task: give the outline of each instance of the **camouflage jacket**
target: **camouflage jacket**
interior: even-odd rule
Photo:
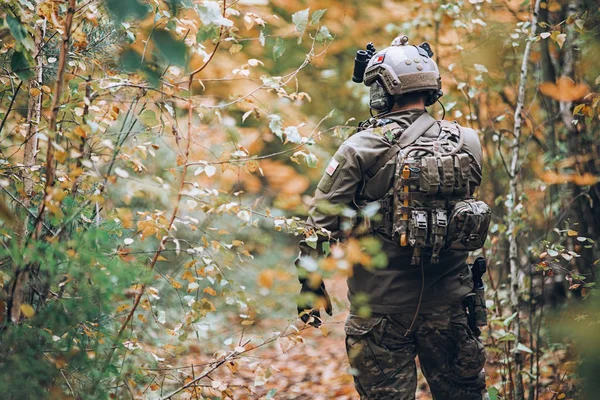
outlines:
[[[330,231],[333,239],[344,240],[344,218],[338,214],[324,211],[321,205],[327,203],[327,209],[337,205],[354,208],[358,205],[380,200],[388,193],[394,182],[395,157],[369,178],[366,173],[389,148],[391,144],[385,133],[385,127],[362,130],[347,139],[339,148],[330,162],[319,184],[309,210],[308,224]],[[362,299],[368,298],[367,304],[372,312],[384,314],[407,312],[407,306],[416,305],[421,285],[421,267],[411,265],[412,247],[403,247],[380,232],[374,231],[370,233],[380,240],[388,261],[386,268],[365,268],[357,264],[348,280],[348,296],[353,309],[365,304]],[[471,291],[473,284],[466,261],[469,253],[462,251],[441,251],[439,264],[424,263],[425,282],[422,307],[451,304]],[[481,181],[482,151],[478,136],[474,130],[461,127],[465,140],[464,149],[471,155],[471,188],[479,186]],[[425,111],[412,109],[388,116],[404,130]],[[301,266],[303,256],[317,258],[323,253],[312,248],[303,240],[300,244],[301,254],[296,264]],[[427,137],[437,137],[440,129],[439,124],[435,124],[423,135]],[[321,250],[321,242],[327,240],[320,237],[317,249]]]

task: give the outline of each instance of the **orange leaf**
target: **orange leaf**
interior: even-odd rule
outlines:
[[[540,91],[545,95],[559,101],[574,101],[583,98],[588,92],[588,87],[584,84],[577,84],[569,78],[565,77],[560,77],[556,83],[550,82],[545,82],[539,85]]]
[[[571,178],[575,184],[579,186],[584,186],[593,185],[600,181],[600,176],[595,176],[589,173],[585,173],[582,175],[575,175]]]
[[[259,285],[266,288],[270,289],[273,285],[275,276],[274,275],[274,271],[272,270],[265,270],[260,273],[257,279]]]
[[[217,294],[217,292],[211,287],[207,287],[202,291],[205,293],[209,294],[213,296],[216,296]]]

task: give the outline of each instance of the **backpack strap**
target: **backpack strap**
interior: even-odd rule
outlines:
[[[430,128],[434,125],[437,121],[426,112],[424,112],[407,128],[402,133],[398,141],[391,146],[376,162],[376,163],[365,172],[366,176],[370,179],[390,160],[398,154],[400,150],[409,146],[417,140]]]

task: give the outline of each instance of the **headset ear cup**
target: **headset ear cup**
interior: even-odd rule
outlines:
[[[374,84],[371,88],[369,106],[374,110],[380,112],[384,112],[389,110],[393,105],[393,96],[385,92],[385,90],[380,86]]]
[[[431,91],[429,96],[425,104],[426,106],[430,106],[434,104],[443,96],[443,92],[440,90],[436,90],[438,91]]]

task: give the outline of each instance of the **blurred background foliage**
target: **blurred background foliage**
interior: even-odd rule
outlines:
[[[367,88],[350,82],[355,52],[369,41],[384,49],[398,34],[407,34],[413,43],[430,42],[442,73],[445,96],[429,112],[479,130],[485,154],[484,182],[477,195],[494,206],[493,227],[484,252],[490,266],[487,295],[492,318],[484,336],[488,349],[491,398],[594,398],[600,344],[593,332],[600,319],[594,300],[600,234],[599,89],[600,12],[596,0],[507,1],[485,0],[454,1],[424,0],[406,1],[258,0],[214,1],[190,0],[52,1],[6,0],[0,10],[0,135],[1,236],[0,259],[0,390],[4,398],[164,398],[275,397],[267,382],[273,373],[268,362],[251,356],[274,344],[284,350],[303,341],[294,325],[297,284],[293,263],[300,238],[316,235],[303,221],[307,206],[329,157],[360,121],[369,117]],[[320,274],[336,282],[348,275],[352,262],[371,262],[366,243],[352,241],[315,266]],[[250,378],[241,384],[214,375],[221,369]],[[517,273],[511,273],[509,241],[516,243]],[[343,293],[336,297],[336,311],[343,314],[346,305]],[[517,131],[514,115],[521,102],[523,125]],[[522,64],[528,67],[527,81],[522,81]],[[524,99],[519,100],[519,85],[525,85]],[[529,41],[532,53],[522,60]]]

